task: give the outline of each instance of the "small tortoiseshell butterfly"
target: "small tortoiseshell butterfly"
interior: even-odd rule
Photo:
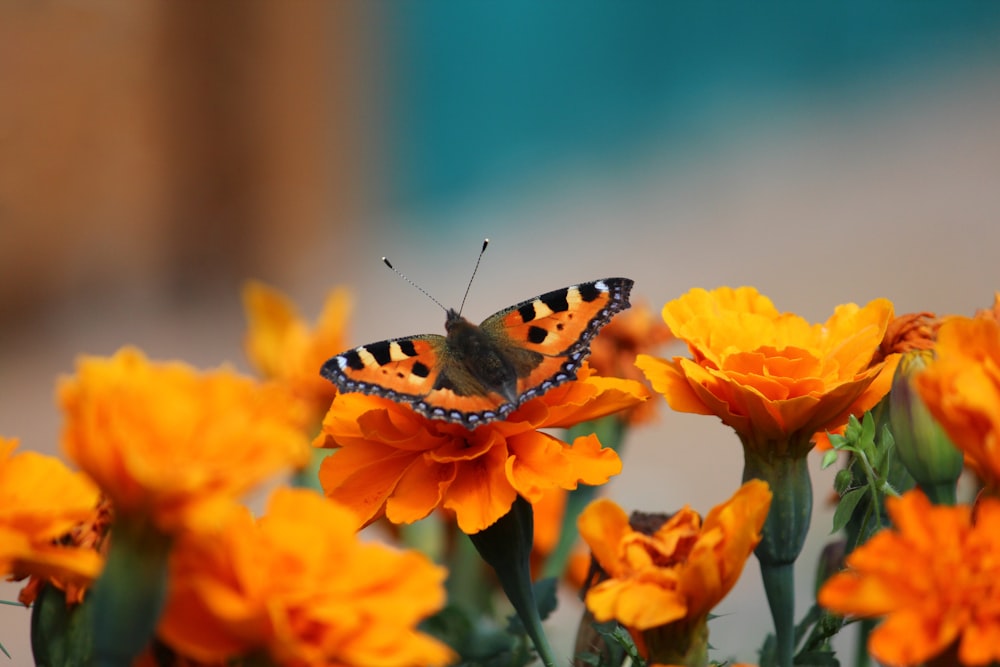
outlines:
[[[335,384],[341,392],[359,392],[384,397],[408,405],[426,417],[457,423],[471,430],[490,421],[503,419],[523,402],[574,378],[583,361],[590,353],[589,344],[601,327],[608,323],[614,314],[629,307],[628,296],[634,281],[619,277],[592,281],[555,290],[502,310],[475,325],[453,309],[446,309],[445,335],[427,334],[396,338],[360,346],[331,358],[322,366],[321,375]]]

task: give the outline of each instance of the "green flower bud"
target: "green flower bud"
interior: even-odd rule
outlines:
[[[933,358],[933,353],[928,350],[913,350],[904,354],[894,375],[890,396],[890,421],[892,434],[900,459],[921,488],[936,504],[955,504],[955,485],[963,469],[963,456],[930,413],[913,385],[913,378],[922,371]]]

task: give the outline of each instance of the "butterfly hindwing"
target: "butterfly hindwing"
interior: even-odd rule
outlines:
[[[627,308],[632,279],[608,278],[554,290],[493,314],[476,327],[453,311],[448,311],[448,337],[430,334],[392,339],[358,347],[327,360],[320,372],[343,392],[362,392],[406,403],[427,417],[458,423],[470,429],[506,416],[521,403],[573,378],[589,352],[590,341],[615,313]],[[498,366],[505,381],[496,383],[488,369]]]

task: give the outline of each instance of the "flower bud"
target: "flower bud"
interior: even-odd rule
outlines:
[[[925,406],[918,392],[914,389],[912,380],[933,360],[933,352],[926,350],[913,350],[904,355],[895,372],[890,395],[890,421],[893,438],[901,460],[921,488],[937,504],[955,504],[955,486],[963,466],[963,456]]]

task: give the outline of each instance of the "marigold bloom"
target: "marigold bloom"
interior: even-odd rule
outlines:
[[[248,325],[245,345],[247,356],[254,367],[263,377],[285,383],[296,396],[305,401],[318,419],[329,406],[336,393],[336,387],[319,375],[319,369],[327,359],[347,347],[345,328],[351,308],[350,292],[345,288],[335,288],[328,293],[315,327],[311,328],[299,315],[292,301],[280,291],[256,281],[250,281],[243,287],[243,299]]]
[[[102,560],[94,550],[62,543],[62,539],[90,517],[98,503],[99,493],[96,487],[84,474],[71,471],[58,459],[29,451],[12,455],[18,441],[0,438],[0,574],[17,578],[32,575],[47,579],[54,578],[64,585],[84,586],[90,583],[100,571]]]
[[[980,309],[976,311],[975,316],[977,318],[981,318],[992,319],[996,321],[1000,321],[1000,291],[994,293],[994,301],[991,307],[987,309]]]
[[[808,451],[813,433],[842,426],[851,414],[860,414],[877,403],[888,390],[898,356],[870,365],[894,313],[891,302],[879,298],[862,307],[852,304],[840,305],[825,323],[813,325],[795,314],[778,312],[771,301],[750,287],[720,288],[710,292],[697,288],[664,306],[663,317],[673,334],[688,344],[692,359],[676,357],[668,361],[641,354],[636,363],[675,411],[715,415],[738,432],[745,446],[781,454],[801,455]]]
[[[916,387],[930,412],[946,431],[955,445],[963,451],[967,462],[988,486],[1000,489],[1000,321],[985,317],[970,318],[954,317],[946,320],[939,329],[935,360],[915,380]]]
[[[886,329],[885,335],[877,353],[873,358],[874,364],[896,353],[903,353],[916,350],[929,350],[933,348],[939,326],[941,322],[933,312],[920,312],[901,315],[892,319]]]
[[[304,465],[309,455],[301,406],[281,387],[261,384],[226,369],[200,372],[182,363],[151,363],[136,349],[126,348],[109,358],[85,357],[78,361],[77,375],[60,381],[59,400],[65,415],[62,442],[66,454],[96,481],[112,502],[117,516],[151,521],[166,534],[199,524],[212,525],[228,510],[234,499],[262,480],[288,466]]]
[[[571,445],[537,429],[566,427],[632,407],[647,397],[646,389],[636,382],[593,375],[584,367],[575,380],[556,387],[540,397],[525,402],[505,420],[488,423],[471,431],[457,424],[425,418],[407,406],[379,397],[353,393],[337,395],[314,445],[339,449],[320,466],[320,481],[327,495],[353,508],[365,525],[385,515],[393,523],[409,523],[424,518],[438,505],[455,511],[459,528],[469,534],[479,532],[508,512],[518,494],[535,503],[547,488],[574,489],[579,482],[600,485],[621,470],[621,461],[613,450],[602,448],[595,436],[580,437]]]
[[[381,544],[361,542],[355,533],[357,518],[347,509],[309,490],[281,488],[271,496],[266,515],[256,522],[247,511],[234,513],[215,534],[187,534],[178,541],[171,563],[171,590],[158,635],[178,652],[201,661],[215,661],[263,650],[280,666],[333,665],[340,667],[410,667],[446,664],[453,656],[446,646],[416,630],[416,624],[445,605],[444,571],[416,551],[399,551]]]
[[[1000,500],[985,497],[977,506],[975,518],[968,506],[935,506],[917,489],[899,498],[888,498],[886,507],[895,528],[882,530],[847,557],[847,570],[826,581],[818,596],[819,603],[836,613],[866,617],[887,616],[886,620],[869,636],[869,651],[881,662],[894,665],[916,665],[934,657],[958,642],[958,657],[963,665],[985,665],[1000,658]]]
[[[739,578],[747,559],[761,538],[760,532],[770,506],[771,494],[766,483],[754,479],[747,482],[725,503],[714,508],[703,521],[695,511],[687,507],[674,514],[651,535],[633,529],[625,512],[609,499],[594,501],[580,516],[578,522],[581,535],[591,548],[593,555],[609,578],[590,589],[586,596],[586,605],[598,621],[618,620],[632,631],[642,631],[681,621],[689,623],[701,620],[722,600]]]
[[[667,326],[644,304],[634,304],[630,309],[615,316],[598,334],[591,343],[591,355],[587,358],[591,368],[600,375],[644,382],[646,378],[634,363],[639,353],[650,353],[673,339]],[[630,424],[646,423],[655,417],[657,406],[651,401],[645,401],[623,414]]]

